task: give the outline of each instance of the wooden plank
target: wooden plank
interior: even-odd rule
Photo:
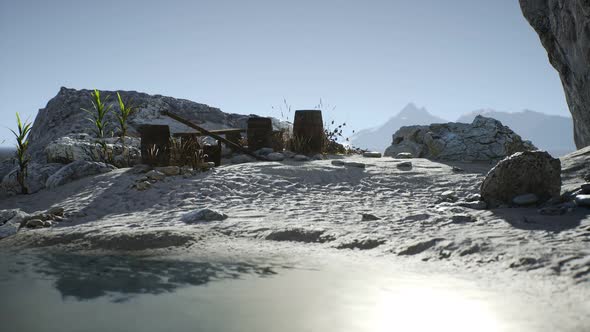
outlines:
[[[162,114],[167,116],[194,129],[195,129],[204,134],[220,141],[233,148],[238,151],[251,156],[260,161],[267,161],[267,159],[261,156],[259,156],[241,146],[240,145],[228,140],[221,136],[217,134],[203,128],[181,117],[176,114],[166,111],[162,111]]]
[[[208,132],[220,135],[227,134],[235,133],[239,133],[247,131],[247,129],[235,128],[231,128],[227,129],[211,130]],[[201,133],[203,132],[190,132],[182,133],[178,132],[180,133],[174,133],[173,136],[176,137],[200,136],[209,136],[206,134]]]

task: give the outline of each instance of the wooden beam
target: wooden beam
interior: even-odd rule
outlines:
[[[221,136],[217,134],[207,130],[175,114],[168,111],[162,111],[162,114],[167,116],[194,129],[195,129],[204,134],[218,140],[235,149],[243,153],[251,156],[260,161],[267,161],[267,159],[261,156],[259,156],[241,146],[240,145],[228,140]]]

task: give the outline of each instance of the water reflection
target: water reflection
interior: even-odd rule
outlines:
[[[273,266],[261,266],[248,263],[196,262],[189,261],[145,259],[129,256],[89,256],[65,254],[41,255],[41,267],[37,268],[35,272],[55,280],[54,284],[56,288],[65,299],[69,297],[79,300],[91,300],[104,296],[108,296],[115,302],[127,301],[131,296],[141,294],[158,294],[175,291],[178,287],[189,286],[200,286],[216,280],[227,279],[237,279],[244,275],[253,275],[265,277],[277,274]]]

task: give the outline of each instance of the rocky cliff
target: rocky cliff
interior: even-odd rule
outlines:
[[[246,115],[224,113],[219,109],[187,100],[157,95],[153,95],[132,91],[119,91],[123,99],[140,108],[129,120],[130,134],[137,135],[137,128],[143,124],[165,124],[170,126],[171,132],[189,132],[193,130],[161,114],[165,110],[174,112],[209,129],[219,129],[231,127],[245,128],[248,116]],[[87,119],[88,115],[81,108],[92,109],[90,95],[92,90],[78,90],[62,87],[57,95],[49,101],[46,107],[39,110],[30,134],[30,152],[33,160],[42,161],[46,159],[44,150],[49,143],[59,138],[73,134],[82,133],[93,134],[92,123]],[[107,98],[114,112],[118,109],[116,92],[110,91],[101,91],[102,98]],[[116,123],[113,112],[108,115],[108,120],[111,125],[106,132],[117,132]]]
[[[541,41],[548,53],[550,63],[556,68],[560,75],[565,92],[567,101],[574,121],[574,139],[577,147],[582,148],[590,145],[590,1],[586,0],[519,0],[524,15],[531,25],[539,35]]]

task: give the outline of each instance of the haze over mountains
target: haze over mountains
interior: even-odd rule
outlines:
[[[471,123],[477,114],[497,119],[509,127],[524,139],[532,141],[539,149],[546,150],[555,156],[561,156],[576,150],[573,138],[573,123],[570,117],[551,115],[529,110],[518,112],[505,112],[488,109],[481,109],[463,115],[455,122]],[[351,137],[351,141],[354,146],[378,151],[382,151],[391,144],[392,135],[402,126],[415,125],[428,125],[434,123],[449,122],[449,121],[433,115],[424,108],[419,108],[411,102],[396,115],[388,120],[384,125],[374,128],[361,130]]]

